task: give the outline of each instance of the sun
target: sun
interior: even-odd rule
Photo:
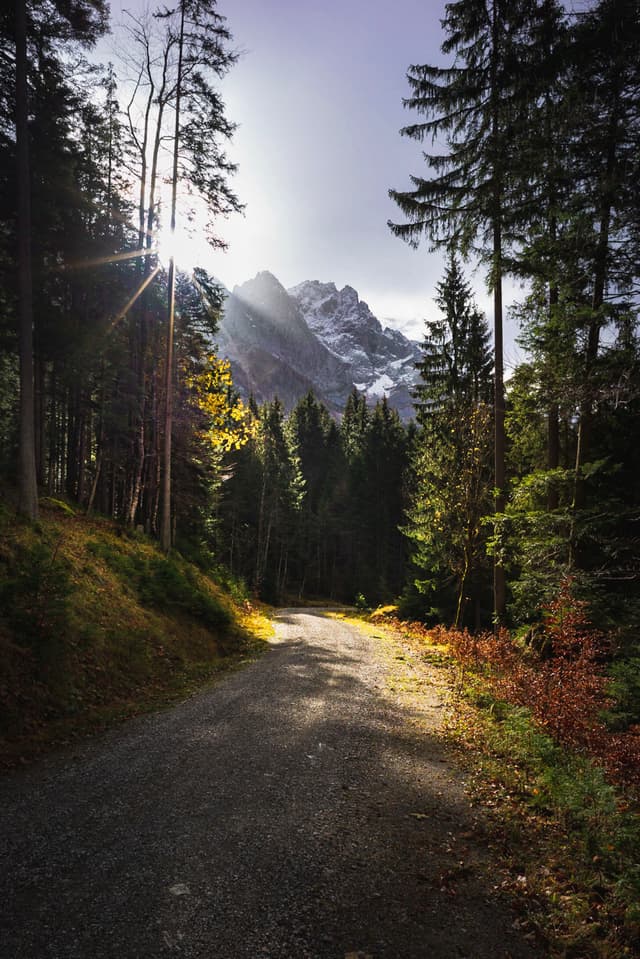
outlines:
[[[212,256],[212,249],[205,237],[192,227],[187,229],[178,225],[173,231],[168,227],[161,227],[155,235],[154,245],[159,261],[163,267],[167,268],[172,258],[176,267],[185,270],[190,270],[197,266],[204,266],[211,262]]]
[[[183,246],[180,241],[180,231],[176,228],[172,229],[168,226],[159,229],[155,235],[154,247],[157,253],[159,261],[163,267],[168,267],[172,260],[178,264],[182,259],[180,253]]]

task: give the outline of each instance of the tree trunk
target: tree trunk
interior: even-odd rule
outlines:
[[[175,262],[173,254],[170,260],[168,278],[167,337],[165,381],[165,427],[163,461],[162,505],[160,538],[161,547],[166,554],[171,549],[171,464],[173,401],[173,350],[175,299]],[[177,195],[180,123],[180,111],[185,10],[185,0],[180,1],[181,19],[179,41],[179,49],[176,88],[175,119],[173,154],[172,186],[170,231],[172,238],[175,236]]]
[[[38,501],[35,442],[34,370],[33,349],[33,311],[31,245],[31,196],[28,128],[27,37],[26,0],[16,0],[16,147],[18,183],[18,209],[17,224],[18,246],[18,289],[20,381],[19,478],[18,510],[33,521],[38,518]]]
[[[557,469],[559,465],[560,444],[559,405],[557,401],[558,389],[557,375],[552,374],[549,379],[551,398],[547,413],[547,466],[549,470]],[[552,335],[551,348],[548,353],[547,362],[553,363],[555,358],[557,333],[555,326],[559,301],[559,291],[557,282],[551,282],[549,289],[549,307],[548,318]],[[548,486],[547,499],[547,507],[549,511],[557,510],[559,503],[559,495],[556,481],[551,481]],[[549,231],[552,249],[556,247],[557,237],[557,220],[553,213],[549,219]],[[550,201],[552,205],[556,202],[553,195]],[[548,131],[547,136],[550,141],[552,136]]]
[[[609,121],[608,140],[605,168],[602,172],[600,221],[594,268],[594,284],[591,308],[592,312],[585,355],[583,393],[580,410],[575,466],[573,508],[577,510],[586,507],[586,490],[581,468],[590,458],[594,397],[592,393],[591,379],[598,357],[601,327],[603,322],[602,310],[607,282],[608,268],[609,240],[612,210],[612,182],[617,160],[616,156],[618,139],[619,113],[619,91],[616,92]]]
[[[500,27],[498,5],[494,1],[492,11],[492,50],[491,75],[493,170],[493,209],[492,214],[493,226],[492,274],[494,309],[494,480],[496,492],[495,503],[495,513],[503,513],[505,506],[505,483],[506,479],[505,462],[506,439],[505,432],[504,364],[503,356],[502,231],[503,204],[500,150],[500,110],[497,71],[499,51],[499,33]],[[497,554],[494,559],[494,619],[496,626],[504,621],[506,610],[506,583],[505,572]]]
[[[498,218],[494,224],[494,244],[493,251],[494,273],[494,370],[494,479],[496,492],[495,503],[495,513],[503,513],[506,504],[505,487],[506,482],[505,453],[506,444],[505,433],[505,409],[503,353],[503,325],[501,225]],[[506,610],[506,581],[504,568],[496,555],[494,562],[494,616],[496,624],[503,622]]]

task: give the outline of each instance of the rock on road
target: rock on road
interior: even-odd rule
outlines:
[[[3,777],[0,783],[0,955],[5,959],[157,959],[170,956],[204,959],[343,959],[351,954],[381,959],[531,959],[533,954],[512,928],[514,917],[494,890],[486,852],[473,836],[474,814],[464,796],[461,774],[450,764],[437,734],[439,707],[436,695],[425,708],[430,724],[412,722],[410,706],[388,692],[393,656],[360,629],[309,610],[281,610],[276,619],[276,639],[262,658],[174,708],[130,723],[100,738]]]

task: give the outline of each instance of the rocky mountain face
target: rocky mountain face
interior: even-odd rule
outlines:
[[[236,289],[227,298],[218,336],[219,353],[231,361],[235,384],[244,395],[253,394],[259,403],[278,395],[288,410],[310,389],[334,412],[341,412],[354,384],[373,403],[385,395],[404,420],[413,416],[410,389],[417,379],[415,364],[420,358],[419,346],[396,330],[384,329],[354,289],[348,286],[339,291],[334,284],[306,281],[287,291],[271,273],[263,272]]]

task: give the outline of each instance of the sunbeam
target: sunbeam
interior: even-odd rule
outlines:
[[[162,268],[158,264],[152,271],[142,282],[134,294],[125,305],[112,319],[107,332],[110,333],[118,322],[125,317],[128,312],[140,296],[153,280]]]
[[[138,249],[131,251],[89,259],[78,260],[65,264],[60,267],[61,271],[80,269],[93,267],[153,255],[159,253],[156,247]]]

